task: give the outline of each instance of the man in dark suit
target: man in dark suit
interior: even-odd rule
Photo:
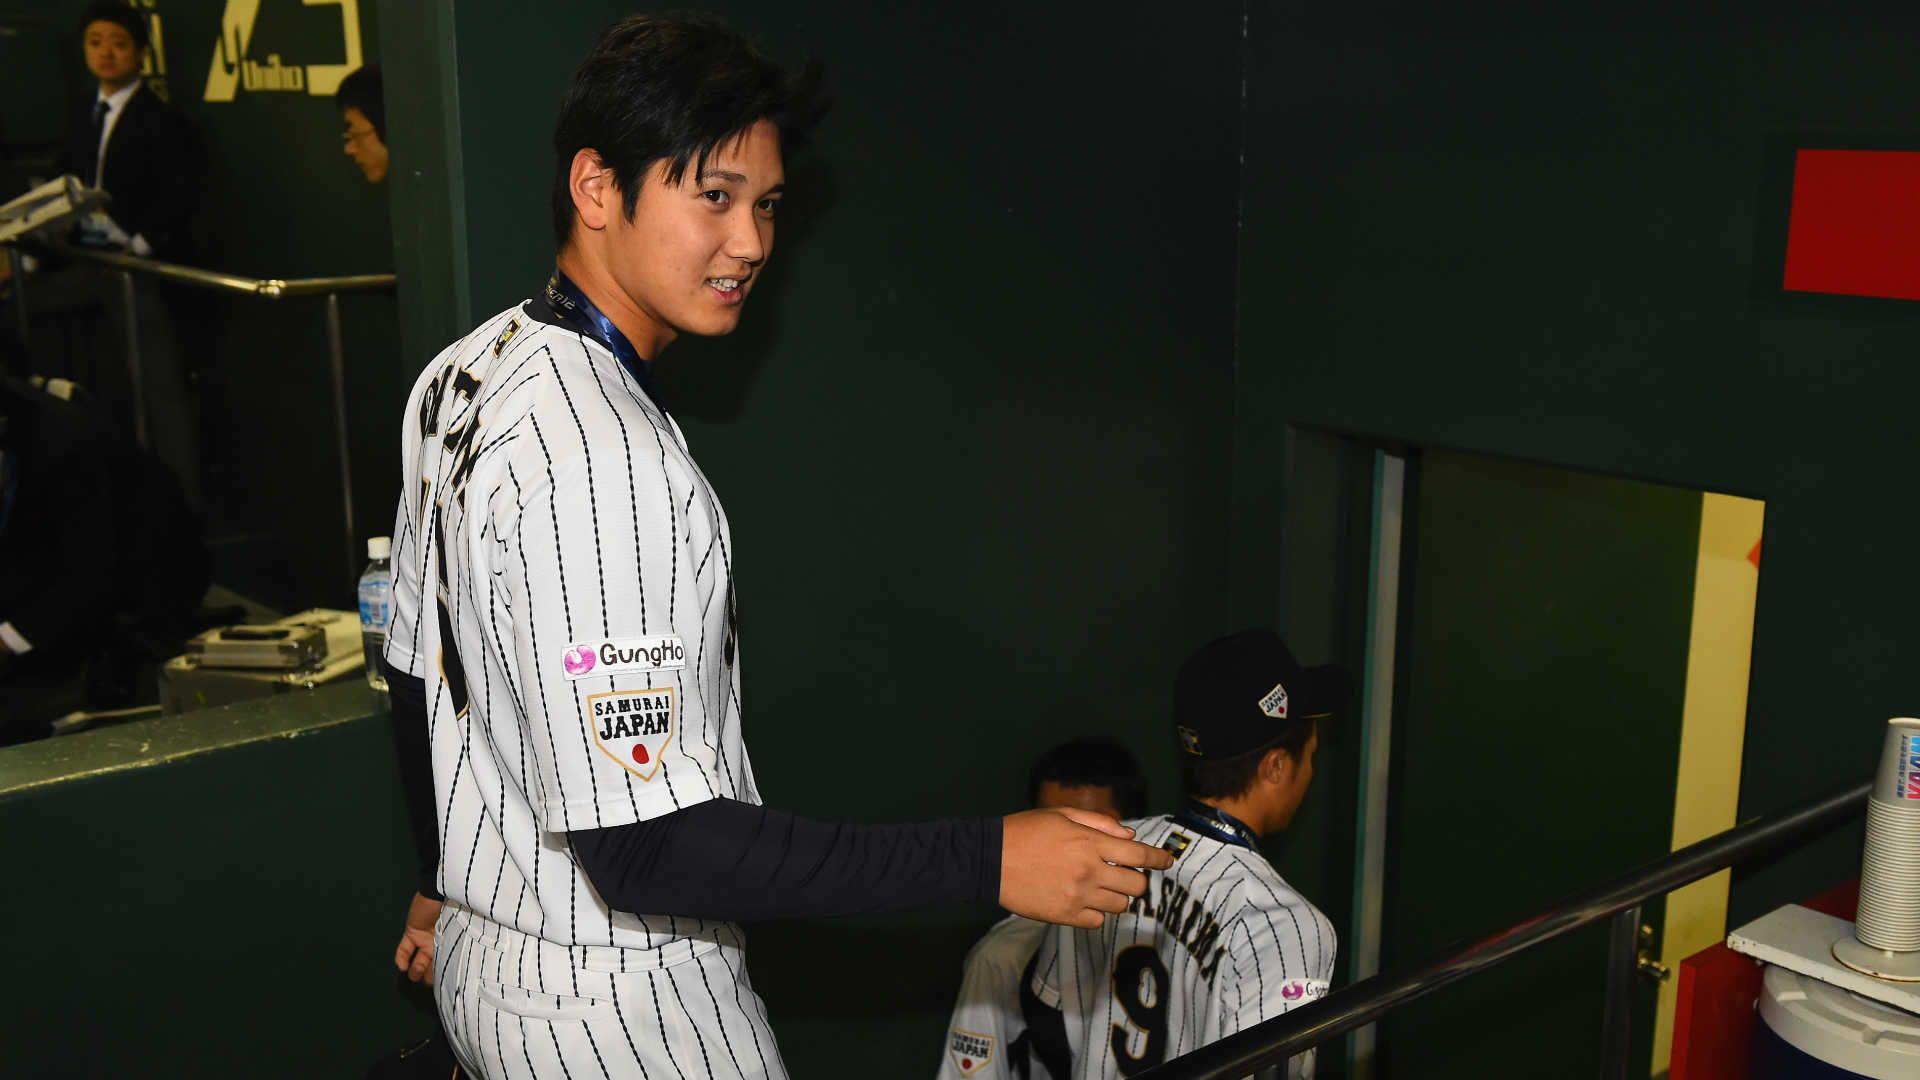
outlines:
[[[97,81],[97,93],[79,109],[60,159],[60,169],[107,190],[113,201],[82,228],[82,240],[123,248],[138,254],[179,261],[190,250],[189,225],[203,176],[204,156],[196,132],[181,113],[146,86],[140,75],[149,44],[147,19],[119,0],[100,0],[87,8],[80,23],[86,64]]]
[[[94,0],[78,21],[83,58],[98,87],[75,111],[72,131],[59,156],[58,169],[106,189],[112,201],[76,227],[70,243],[105,247],[172,262],[192,262],[191,219],[203,181],[204,150],[194,126],[141,79],[149,43],[147,17],[121,0]],[[148,445],[173,469],[197,507],[200,488],[196,410],[174,326],[194,322],[189,296],[139,274],[133,277],[134,318],[130,327],[118,273],[57,258],[26,287],[38,372],[72,379],[92,392],[103,411],[127,431],[145,414]],[[140,375],[136,386],[124,346],[129,332],[138,337]]]

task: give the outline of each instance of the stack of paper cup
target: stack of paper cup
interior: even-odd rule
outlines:
[[[1920,719],[1902,717],[1889,720],[1880,766],[1869,798],[1859,905],[1854,939],[1843,939],[1833,947],[1836,959],[1863,973],[1901,981],[1920,981]]]

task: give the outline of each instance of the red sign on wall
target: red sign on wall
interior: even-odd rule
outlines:
[[[1782,289],[1803,292],[1920,300],[1920,152],[1799,149],[1796,153]]]

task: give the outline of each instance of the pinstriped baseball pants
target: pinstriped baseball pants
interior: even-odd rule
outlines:
[[[562,946],[501,926],[448,902],[436,927],[435,996],[444,1029],[465,1070],[488,1080],[643,1078],[650,1080],[786,1079],[763,1004],[748,982],[737,929],[723,923],[715,940],[679,940],[658,950]]]

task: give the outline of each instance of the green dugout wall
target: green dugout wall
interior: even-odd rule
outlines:
[[[1873,301],[1782,296],[1761,268],[1779,266],[1784,188],[1774,151],[1783,145],[1910,146],[1911,20],[1621,15],[1600,4],[1501,14],[1401,14],[1397,6],[1266,3],[1250,7],[1235,399],[1232,609],[1244,620],[1280,608],[1286,626],[1320,600],[1285,568],[1326,564],[1274,558],[1274,545],[1325,544],[1325,528],[1284,511],[1329,482],[1316,432],[1475,452],[1764,499],[1766,514],[1739,813],[1749,819],[1865,773],[1881,723],[1914,708],[1909,657],[1920,642],[1905,610],[1919,583],[1907,540],[1917,521],[1902,484],[1914,448],[1907,414],[1920,382],[1911,361],[1920,338],[1912,307]],[[1734,877],[1732,924],[1858,873],[1856,829]],[[1538,1005],[1471,1020],[1515,1034],[1501,1075],[1537,1075],[1565,1064],[1556,1052],[1533,1056],[1534,1039],[1594,1039],[1592,1025],[1563,1029]],[[1391,894],[1386,903],[1480,906],[1487,931],[1528,911],[1469,878]],[[1415,1039],[1392,1048],[1391,1075],[1477,1075],[1493,1062]],[[1541,878],[1569,885],[1621,867],[1584,865],[1586,846],[1574,838],[1527,852]],[[1463,784],[1502,790],[1503,756],[1458,752],[1489,734],[1473,729],[1452,745],[1430,733]],[[1441,920],[1405,917],[1398,960],[1443,945]],[[1465,604],[1445,616],[1454,635],[1498,640],[1482,609]],[[1441,1031],[1460,1010],[1438,1004],[1406,1013],[1407,1031]],[[1592,755],[1632,755],[1639,747],[1628,739],[1581,748]],[[1543,1002],[1558,989],[1550,979],[1534,987]],[[1504,836],[1472,835],[1461,844],[1498,843]],[[1528,802],[1516,815],[1562,809]]]
[[[1763,196],[1769,139],[1826,130],[1897,139],[1912,119],[1892,88],[1904,84],[1912,27],[1904,21],[1668,22],[1544,15],[1438,23],[1405,17],[1332,17],[1278,5],[1255,9],[1251,32],[1235,430],[1234,604],[1256,618],[1281,591],[1269,546],[1287,476],[1289,427],[1307,426],[1501,455],[1760,498],[1768,505],[1741,814],[1764,813],[1864,770],[1878,725],[1912,705],[1905,658],[1919,642],[1903,608],[1919,582],[1905,542],[1916,516],[1898,487],[1912,445],[1906,408],[1920,384],[1910,361],[1920,330],[1908,306],[1778,296],[1753,286],[1755,265],[1775,242]],[[1840,838],[1739,883],[1734,907],[1749,914],[1848,871],[1858,851]]]
[[[1181,652],[1223,627],[1274,619],[1312,660],[1353,656],[1364,635],[1366,496],[1350,482],[1370,442],[1447,448],[1765,499],[1768,511],[1740,814],[1770,811],[1865,769],[1875,728],[1905,701],[1910,513],[1889,481],[1906,461],[1916,323],[1906,307],[1784,298],[1754,284],[1775,237],[1769,149],[1804,132],[1907,139],[1913,26],[1895,20],[1656,21],[1570,14],[1422,19],[1271,3],[1101,9],[995,6],[922,14],[882,4],[806,8],[747,2],[716,7],[787,57],[826,60],[840,99],[813,160],[800,163],[772,272],[734,338],[676,344],[661,372],[690,441],[725,498],[737,532],[750,743],[769,801],[801,812],[876,820],[1009,809],[1035,750],[1094,727],[1116,731],[1147,759],[1158,799],[1172,796],[1165,695]],[[381,967],[408,887],[398,802],[379,717],[319,700],[302,713],[328,734],[230,747],[150,770],[100,776],[0,801],[32,888],[12,891],[9,948],[28,958],[51,1006],[6,1044],[51,1046],[66,1017],[105,1003],[89,1051],[102,1067],[160,1060],[258,1062],[334,1076],[425,1023]],[[551,111],[572,63],[623,5],[440,2],[358,8],[388,72],[400,341],[389,398],[454,334],[534,288],[552,256],[545,218]],[[931,1069],[962,949],[991,913],[956,909],[897,919],[754,927],[750,963],[797,1077]],[[1353,749],[1336,739],[1301,831],[1277,850],[1284,871],[1349,929]],[[1842,836],[1735,880],[1734,921],[1852,873],[1858,836]],[[279,995],[197,947],[234,938],[273,943],[275,986],[305,977],[315,989]],[[299,106],[324,143],[289,184],[338,166],[329,102]],[[133,948],[96,935],[78,963],[58,942],[128,920],[136,907],[148,934]],[[249,903],[318,908],[303,929],[225,904],[229,883]],[[1505,919],[1511,899],[1456,880],[1442,897]],[[1407,918],[1394,959],[1457,927]],[[103,966],[143,986],[131,1011],[97,988]],[[260,19],[334,18],[326,7],[262,0]],[[181,2],[182,24],[216,16]]]

